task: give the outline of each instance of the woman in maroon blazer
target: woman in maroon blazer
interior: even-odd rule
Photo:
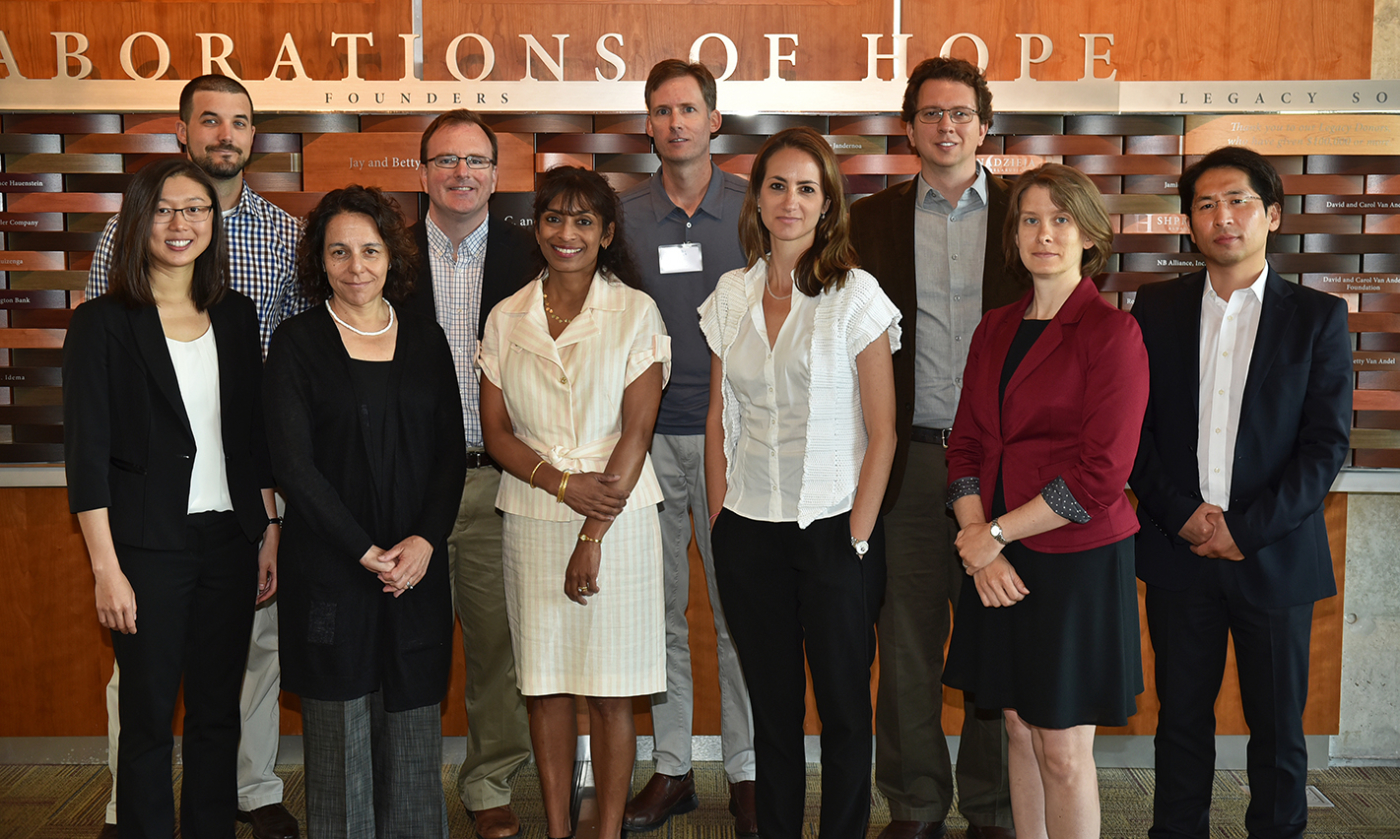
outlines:
[[[1139,525],[1123,490],[1136,453],[1148,386],[1147,356],[1134,319],[1104,302],[1089,277],[1107,267],[1113,233],[1101,198],[1089,178],[1066,166],[1050,163],[1022,175],[1011,192],[1004,236],[1009,269],[1030,274],[1033,290],[1017,303],[988,312],[972,338],[959,406],[948,447],[949,501],[961,529],[956,544],[968,574],[958,605],[944,682],[974,695],[979,708],[1002,708],[1009,736],[1013,815],[1021,837],[1098,836],[1098,792],[1092,748],[1095,725],[1123,726],[1143,689],[1132,537]]]

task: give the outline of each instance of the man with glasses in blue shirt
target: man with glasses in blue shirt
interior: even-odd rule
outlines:
[[[851,213],[851,237],[863,268],[873,274],[903,315],[905,345],[894,357],[897,405],[897,449],[883,508],[886,539],[887,582],[885,600],[877,623],[880,669],[876,716],[876,783],[888,800],[892,820],[879,839],[937,839],[944,834],[953,794],[953,771],[941,721],[943,648],[949,632],[949,609],[956,606],[964,574],[953,545],[958,527],[945,508],[947,473],[944,451],[962,388],[962,374],[972,333],[985,311],[1016,301],[1028,287],[1003,270],[1002,228],[1007,209],[1008,185],[979,164],[975,156],[993,121],[990,90],[978,67],[959,59],[940,57],[921,62],[910,75],[901,112],[910,144],[920,160],[920,175],[854,203]],[[1006,735],[999,709],[979,709],[967,699],[956,770],[960,812],[968,821],[970,839],[1012,837]]]
[[[419,276],[405,307],[435,319],[446,333],[458,378],[468,453],[468,468],[457,519],[447,541],[455,606],[461,625],[466,669],[467,753],[458,776],[458,792],[482,839],[509,839],[520,834],[520,823],[511,806],[511,778],[532,753],[526,704],[518,689],[506,609],[502,559],[502,520],[494,507],[501,474],[484,449],[479,412],[479,377],[475,365],[479,339],[490,309],[529,280],[530,256],[538,250],[531,234],[502,219],[490,219],[489,200],[497,185],[499,145],[495,133],[478,115],[461,108],[440,115],[423,131],[420,150],[420,183],[430,203],[426,218],[412,229],[420,256]]]

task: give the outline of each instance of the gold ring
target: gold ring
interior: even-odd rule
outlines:
[[[591,589],[587,586],[582,586],[577,589],[578,593],[588,593]]]

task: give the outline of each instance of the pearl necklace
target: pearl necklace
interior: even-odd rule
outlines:
[[[328,311],[336,323],[356,334],[365,337],[375,337],[384,334],[392,328],[395,322],[394,308],[385,301],[389,311],[388,323],[382,328],[376,331],[363,331],[353,326],[342,319],[337,315],[331,305],[331,301],[328,299],[325,304]]]
[[[791,289],[788,294],[783,296],[780,296],[773,292],[767,278],[765,281],[765,288],[769,295],[776,300],[789,300],[792,296],[793,292]],[[795,289],[795,282],[792,271],[789,275],[790,281],[793,281],[793,286]]]

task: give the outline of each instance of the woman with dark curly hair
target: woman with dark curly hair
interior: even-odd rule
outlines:
[[[665,691],[665,669],[661,545],[657,505],[663,496],[647,454],[670,361],[670,343],[655,302],[638,289],[639,277],[623,235],[618,196],[600,175],[580,168],[560,167],[543,174],[535,196],[534,225],[544,267],[538,278],[496,306],[488,317],[480,352],[482,425],[487,450],[504,471],[496,505],[504,512],[503,553],[508,613],[520,690],[529,700],[531,729],[550,837],[571,835],[570,802],[576,739],[575,696],[587,698],[601,837],[618,838],[636,750],[631,698]]]
[[[280,592],[280,650],[284,688],[302,696],[309,837],[447,837],[441,782],[441,732],[438,705],[447,692],[453,619],[445,541],[455,517],[465,472],[465,450],[458,388],[447,340],[435,321],[394,308],[411,289],[419,258],[394,201],[375,188],[353,186],[328,193],[310,214],[298,256],[299,284],[313,308],[279,326],[269,349],[264,389],[275,474],[287,500],[282,549],[286,558]]]

